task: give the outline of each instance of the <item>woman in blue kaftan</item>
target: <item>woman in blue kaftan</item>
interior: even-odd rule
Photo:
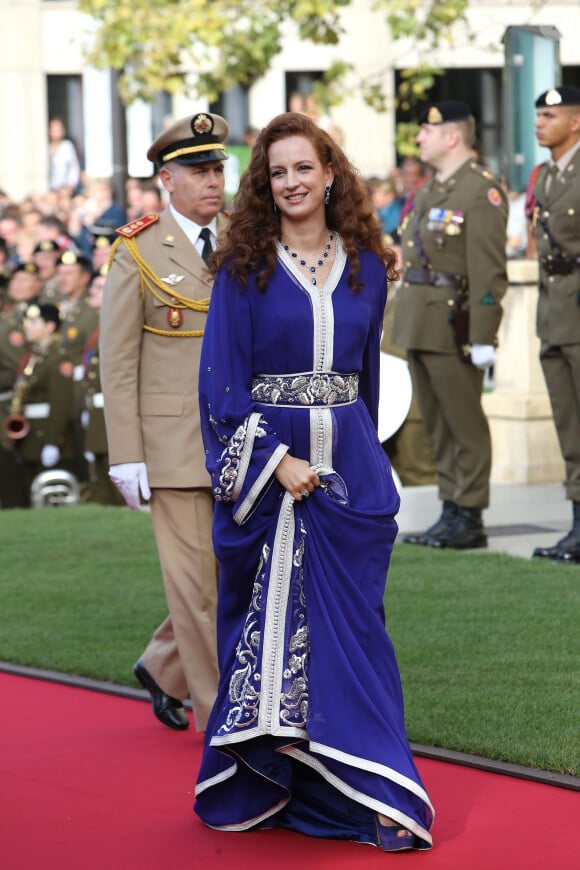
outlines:
[[[433,810],[413,761],[405,730],[402,690],[394,650],[385,628],[384,593],[399,503],[388,460],[378,439],[379,351],[388,274],[393,274],[393,253],[382,248],[381,231],[351,166],[336,144],[305,116],[288,113],[273,120],[261,133],[239,193],[227,238],[220,244],[200,367],[200,406],[207,464],[216,501],[212,539],[221,568],[218,608],[219,693],[210,718],[196,790],[196,811],[210,827],[235,831],[278,825],[312,835],[372,843],[388,850],[430,848]],[[315,267],[290,244],[304,224],[327,245]],[[300,458],[299,473],[284,477],[281,470],[296,460]]]

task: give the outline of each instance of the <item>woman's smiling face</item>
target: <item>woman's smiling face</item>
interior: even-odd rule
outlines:
[[[333,177],[332,166],[323,166],[311,142],[307,138],[300,136],[292,136],[273,143],[268,150],[270,181],[273,199],[282,216],[292,220],[312,217],[319,211],[324,213],[324,204],[325,186],[332,183]]]

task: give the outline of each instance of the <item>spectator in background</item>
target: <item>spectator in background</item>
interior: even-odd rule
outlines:
[[[61,249],[56,241],[47,239],[37,243],[33,251],[32,259],[38,268],[40,276],[42,280],[42,288],[38,302],[47,303],[52,303],[58,305],[61,299],[60,291],[58,287],[57,272],[57,263],[61,253]]]
[[[18,207],[16,206],[9,206],[0,219],[0,236],[5,240],[7,251],[7,261],[9,268],[13,268],[19,263],[18,252],[18,244],[19,236],[22,230],[22,223]]]
[[[60,332],[62,339],[62,346],[73,365],[74,419],[73,431],[75,459],[74,472],[81,485],[88,481],[88,471],[84,455],[81,421],[81,412],[84,406],[84,397],[82,382],[84,376],[83,355],[85,348],[99,321],[99,315],[88,303],[87,291],[92,275],[92,263],[90,259],[77,254],[71,250],[66,250],[60,256],[57,267],[58,286],[62,297],[60,305]]]
[[[90,258],[94,239],[100,233],[98,229],[93,230],[93,228],[102,227],[116,228],[126,223],[126,211],[114,201],[113,185],[111,179],[92,179],[87,186],[87,193],[84,205],[77,213],[75,225],[71,224],[72,239],[75,245],[83,256]]]
[[[515,191],[511,191],[506,188],[508,199],[508,211],[506,247],[506,254],[509,259],[524,257],[528,246],[528,235],[527,218],[525,212],[525,204],[526,196],[525,192]]]
[[[145,181],[140,184],[141,192],[141,212],[139,216],[154,213],[160,214],[166,206],[166,201],[163,196],[162,191],[159,186],[155,181]]]
[[[5,301],[6,290],[11,276],[11,271],[7,263],[8,257],[7,245],[4,239],[0,236],[0,309]]]
[[[398,230],[403,203],[402,199],[397,196],[396,185],[391,178],[380,180],[374,180],[370,181],[371,198],[382,227],[385,243],[390,245],[398,241]]]
[[[82,425],[84,432],[84,457],[88,464],[90,483],[88,490],[88,501],[97,503],[117,506],[124,505],[125,501],[111,480],[108,473],[109,463],[104,412],[104,401],[100,378],[99,355],[99,344],[100,324],[97,325],[89,337],[83,353],[83,362],[84,374],[83,379],[84,401],[85,406],[81,414]],[[104,264],[93,276],[88,289],[87,304],[100,315],[105,280],[108,272],[108,265]]]
[[[36,233],[38,242],[47,241],[55,241],[61,250],[66,249],[70,243],[67,226],[62,219],[53,214],[46,214],[40,219]]]
[[[66,128],[61,117],[54,117],[50,119],[48,132],[49,140],[49,189],[55,191],[66,187],[71,193],[75,192],[79,185],[81,176],[81,168],[76,149],[74,143],[66,137]]]

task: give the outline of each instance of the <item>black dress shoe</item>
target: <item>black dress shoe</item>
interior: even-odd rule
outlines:
[[[454,523],[441,535],[433,546],[443,548],[447,548],[459,550],[474,549],[487,547],[488,541],[484,530],[481,510],[476,508],[459,507]]]
[[[580,530],[575,526],[568,534],[554,545],[550,547],[536,547],[533,552],[532,558],[542,558],[557,561],[568,561],[573,562],[579,557],[580,551]]]
[[[133,671],[140,684],[151,694],[153,711],[158,720],[168,727],[175,730],[186,730],[189,726],[189,719],[181,701],[165,694],[144,666],[140,659],[133,667]]]
[[[576,564],[580,565],[580,546],[565,550],[561,550],[557,558],[557,563],[572,564]]]
[[[455,503],[448,501],[444,501],[441,515],[435,523],[423,533],[411,534],[404,535],[402,539],[403,543],[413,544],[423,546],[440,547],[439,539],[446,533],[455,520],[457,515],[458,507]]]

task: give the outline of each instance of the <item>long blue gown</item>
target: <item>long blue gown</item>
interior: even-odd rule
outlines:
[[[397,528],[394,518],[400,502],[376,429],[379,391],[379,349],[387,285],[384,265],[370,252],[361,252],[361,291],[355,294],[348,285],[349,264],[340,240],[331,273],[322,287],[309,283],[279,244],[276,270],[265,293],[258,290],[252,275],[244,290],[223,269],[216,276],[203,344],[200,373],[200,404],[206,459],[216,501],[213,536],[220,567],[218,622],[219,692],[208,725],[194,808],[207,825],[229,831],[279,825],[309,834],[377,844],[376,813],[387,815],[413,832],[416,848],[430,848],[433,809],[415,766],[405,732],[402,690],[393,647],[386,631],[383,599],[389,562]],[[316,467],[322,484],[304,501],[295,501],[276,480],[272,472],[287,450]]]

